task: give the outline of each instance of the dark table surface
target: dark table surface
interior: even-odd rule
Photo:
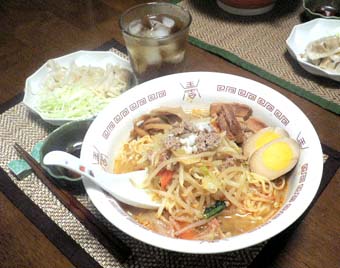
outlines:
[[[123,44],[122,38],[118,25],[118,18],[123,11],[131,6],[144,1],[132,0],[114,0],[44,1],[30,0],[24,1],[11,0],[0,2],[0,59],[0,106],[24,90],[24,80],[48,59],[82,49],[91,50],[114,38]],[[338,171],[308,213],[294,230],[283,241],[276,241],[278,250],[274,252],[266,251],[265,256],[261,261],[255,264],[260,267],[339,267],[340,261],[340,172]],[[69,260],[10,202],[4,194],[0,192],[0,267],[73,267]],[[189,46],[186,70],[191,71],[215,71],[235,74],[250,78],[268,85],[284,95],[298,105],[311,121],[320,137],[322,143],[336,150],[340,151],[340,124],[338,116],[322,108],[228,62],[196,47]]]

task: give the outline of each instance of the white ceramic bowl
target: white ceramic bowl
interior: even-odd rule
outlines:
[[[69,67],[73,61],[79,66],[92,66],[105,68],[106,64],[119,65],[132,71],[130,64],[127,60],[112,52],[106,51],[79,51],[66,55],[54,59],[52,59],[62,66]],[[39,92],[42,88],[42,85],[48,74],[47,62],[40,67],[37,71],[27,78],[25,85],[25,93],[23,102],[32,112],[37,114],[45,121],[53,125],[61,125],[65,123],[73,120],[62,118],[49,118],[42,115],[38,111],[37,107],[39,100]],[[78,118],[74,120],[85,119],[90,119],[88,118]]]
[[[301,24],[295,26],[286,41],[287,47],[288,45],[288,50],[292,57],[297,60],[301,67],[312,74],[320,76],[327,77],[336,81],[340,81],[340,74],[336,74],[335,72],[327,71],[308,62],[302,58],[302,55],[305,51],[305,49],[309,43],[318,39],[340,33],[340,20],[334,19],[326,19],[318,18],[305,23]]]
[[[248,247],[268,239],[281,232],[299,218],[310,204],[318,189],[322,174],[323,166],[323,160],[321,148],[318,136],[309,120],[301,110],[288,99],[272,89],[255,81],[229,74],[205,72],[194,72],[190,73],[181,73],[158,78],[141,84],[126,92],[116,99],[99,114],[90,127],[85,137],[81,153],[81,159],[86,162],[94,164],[108,171],[113,170],[113,160],[123,141],[127,139],[132,128],[134,119],[158,107],[181,106],[185,109],[208,107],[211,102],[234,102],[243,103],[252,107],[254,115],[264,120],[268,125],[281,127],[286,129],[292,138],[297,139],[302,148],[300,157],[297,165],[289,178],[289,187],[287,199],[284,205],[275,217],[262,226],[253,231],[225,239],[212,242],[204,241],[194,241],[170,238],[153,232],[135,222],[115,200],[94,184],[84,178],[84,185],[91,200],[100,212],[114,225],[127,234],[146,243],[162,248],[174,251],[192,253],[214,253],[232,251]]]

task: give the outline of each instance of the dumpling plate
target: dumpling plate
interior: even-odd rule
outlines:
[[[315,19],[305,23],[294,26],[286,42],[289,52],[293,58],[297,60],[301,67],[310,73],[320,76],[329,78],[340,82],[340,74],[333,72],[325,70],[308,62],[302,57],[308,44],[313,41],[317,40],[324,37],[340,34],[340,20],[334,19]]]

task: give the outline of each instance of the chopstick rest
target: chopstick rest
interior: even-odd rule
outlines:
[[[15,176],[20,180],[24,179],[26,177],[31,174],[32,170],[32,169],[28,163],[23,159],[16,159],[18,160],[13,160],[8,163],[8,167]],[[40,160],[40,151],[42,144],[43,146],[43,141],[40,141],[35,144],[33,148],[32,147],[31,155],[35,160],[39,162]]]

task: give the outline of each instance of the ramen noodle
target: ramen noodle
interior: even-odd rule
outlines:
[[[117,156],[114,160],[114,173],[122,173],[144,169],[148,169],[148,176],[142,185],[136,185],[147,190],[155,201],[161,204],[158,210],[147,210],[127,207],[128,212],[141,224],[154,231],[167,236],[185,239],[206,240],[222,239],[249,231],[264,223],[278,211],[285,200],[287,185],[285,176],[272,180],[251,171],[249,167],[248,158],[243,153],[242,145],[252,134],[268,126],[253,116],[251,108],[245,105],[236,103],[225,104],[217,103],[210,105],[210,110],[193,110],[188,113],[179,108],[156,109],[136,120],[129,140],[123,144]]]

